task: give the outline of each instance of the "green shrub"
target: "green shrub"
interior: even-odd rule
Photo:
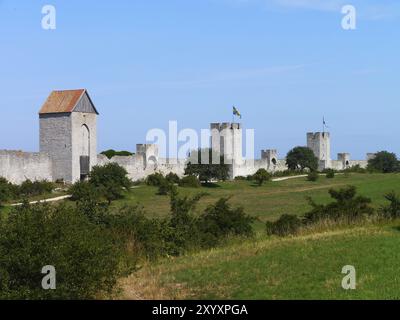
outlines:
[[[196,176],[190,175],[184,177],[180,180],[179,185],[180,187],[191,188],[198,188],[202,185],[201,184],[199,180]]]
[[[11,184],[4,178],[0,177],[0,207],[6,202],[12,199],[13,197],[13,193]]]
[[[149,175],[146,179],[146,184],[149,186],[153,186],[158,187],[165,181],[165,177],[160,173],[156,172],[156,173]]]
[[[275,235],[283,237],[284,236],[297,234],[302,224],[301,220],[295,215],[293,215],[283,214],[277,221],[273,222],[267,222],[266,225],[267,234],[270,235]]]
[[[367,173],[368,171],[367,169],[363,168],[358,164],[357,165],[350,167],[342,171],[345,173]]]
[[[232,208],[228,203],[229,198],[221,198],[214,204],[209,206],[201,216],[198,221],[198,228],[201,235],[201,242],[203,247],[211,247],[217,245],[220,240],[230,235],[239,236],[249,236],[253,235],[252,223],[254,222],[255,218],[247,215],[242,207]]]
[[[166,246],[166,251],[171,255],[179,255],[191,248],[198,247],[199,245],[199,233],[197,227],[196,216],[194,216],[194,211],[198,203],[205,194],[204,192],[191,197],[186,196],[180,197],[177,189],[173,189],[170,196],[171,214],[171,218],[164,226],[163,235]]]
[[[119,264],[122,245],[120,241],[104,228],[92,224],[82,215],[78,211],[64,205],[37,205],[31,206],[26,204],[13,210],[7,219],[3,219],[0,224],[0,299],[94,299],[99,293],[112,291],[120,274]],[[56,290],[42,290],[41,283],[44,276],[41,272],[42,268],[47,265],[55,266],[56,272]]]
[[[247,181],[254,181],[254,175],[247,175],[246,178]]]
[[[326,178],[331,179],[335,177],[335,170],[331,169],[328,169],[324,172],[326,172]]]
[[[71,196],[71,201],[86,200],[91,199],[95,200],[99,198],[101,196],[98,191],[94,186],[94,185],[90,183],[87,181],[79,181],[74,184],[70,187],[68,192]]]
[[[160,256],[166,256],[168,253],[166,249],[163,237],[163,228],[165,225],[164,219],[153,219],[146,217],[145,213],[142,207],[136,206],[125,206],[112,215],[111,224],[111,228],[124,237],[132,246],[135,253],[150,260],[154,260]]]
[[[307,176],[307,180],[313,182],[317,181],[319,179],[319,175],[317,171],[310,171]]]
[[[170,173],[165,176],[167,177],[165,177],[168,182],[172,184],[178,184],[180,181],[180,179],[178,175],[172,172],[170,172]]]
[[[299,172],[297,171],[292,170],[288,169],[289,170],[277,171],[272,174],[273,177],[284,177],[298,175]]]
[[[400,197],[393,191],[385,195],[385,199],[390,202],[389,204],[380,208],[379,213],[381,216],[387,219],[392,219],[399,218],[400,216]]]
[[[89,178],[89,183],[96,188],[100,195],[101,195],[110,203],[112,201],[123,197],[123,191],[124,189],[129,191],[132,185],[132,181],[127,177],[127,172],[124,168],[119,165],[115,163],[110,163],[103,166],[95,166],[90,173]]]
[[[112,159],[115,156],[131,156],[135,154],[128,151],[116,151],[112,149],[109,149],[111,150],[107,150],[100,153],[103,155],[105,155],[108,159]]]
[[[47,193],[51,193],[55,187],[54,183],[43,180],[44,181],[36,181],[32,182],[31,180],[26,180],[19,186],[18,191],[20,197],[28,197],[39,196]]]
[[[236,176],[234,180],[239,181],[243,181],[247,180],[247,177],[243,176]]]
[[[376,171],[386,173],[396,172],[399,171],[400,166],[396,154],[388,152],[389,151],[382,151],[377,153],[374,157],[368,161],[368,170],[371,171]]]
[[[175,185],[168,181],[169,180],[164,179],[161,183],[159,187],[158,188],[158,195],[168,195],[174,187],[175,188],[176,188]]]
[[[260,168],[262,169],[258,169],[256,173],[255,173],[253,177],[254,179],[260,187],[264,182],[271,180],[271,175],[268,173],[266,169]]]
[[[308,198],[309,202],[312,207],[311,211],[305,214],[304,218],[306,223],[314,223],[321,220],[329,220],[336,221],[345,219],[347,222],[352,222],[363,218],[374,213],[374,209],[370,205],[371,199],[361,196],[357,196],[356,188],[353,186],[349,186],[338,190],[332,189],[329,190],[330,195],[335,201],[325,205],[316,204],[311,198]]]

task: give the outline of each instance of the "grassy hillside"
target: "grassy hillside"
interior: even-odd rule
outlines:
[[[208,205],[215,202],[221,197],[232,196],[230,203],[237,206],[243,206],[248,214],[258,217],[257,229],[262,228],[266,220],[274,220],[282,214],[295,214],[302,215],[310,209],[306,197],[311,196],[318,202],[325,203],[331,201],[327,190],[354,184],[360,194],[371,198],[376,208],[384,202],[383,195],[388,192],[400,189],[400,174],[351,174],[350,176],[338,175],[333,179],[322,177],[316,182],[309,182],[304,178],[300,178],[277,182],[271,181],[260,187],[251,182],[245,181],[240,181],[219,183],[217,187],[187,188],[178,188],[181,194],[194,194],[206,191],[209,195],[203,198],[197,209],[202,210]],[[116,206],[122,206],[126,204],[142,204],[149,216],[162,216],[169,213],[169,197],[156,195],[157,188],[143,185],[127,194],[126,198],[115,203]]]
[[[310,235],[281,239],[264,237],[256,241],[250,240],[225,247],[173,259],[165,260],[154,266],[145,265],[141,271],[122,281],[123,292],[121,297],[129,299],[283,299],[400,299],[400,262],[399,257],[400,237],[399,228],[400,222],[377,226],[365,226],[348,229],[342,229]],[[353,265],[357,272],[357,289],[348,291],[341,289],[342,276],[341,271],[344,265]]]
[[[327,228],[320,227],[301,236],[285,238],[268,237],[265,233],[264,222],[275,219],[283,213],[303,215],[310,208],[305,198],[311,195],[317,202],[326,203],[331,201],[327,189],[352,185],[356,186],[360,194],[371,198],[375,207],[380,207],[385,201],[383,196],[391,190],[398,191],[400,186],[400,174],[353,174],[349,176],[340,175],[333,179],[321,178],[317,183],[310,182],[303,178],[277,182],[270,182],[259,188],[246,181],[221,183],[219,187],[208,189],[209,195],[203,200],[199,210],[222,196],[233,196],[231,203],[244,207],[247,213],[259,217],[256,239],[233,240],[223,247],[175,258],[165,259],[156,264],[144,265],[141,271],[122,281],[122,290],[121,298],[136,299],[400,299],[400,253],[400,221],[382,224],[365,223],[360,226]],[[142,203],[148,212],[153,215],[161,215],[168,212],[168,197],[155,196],[156,188],[142,187],[133,191],[129,198],[129,203]],[[341,282],[344,276],[341,272],[344,265],[354,265],[357,271],[357,290],[346,291],[341,288]],[[180,189],[183,193],[193,194],[207,189]]]

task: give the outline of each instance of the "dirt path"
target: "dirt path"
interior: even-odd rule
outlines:
[[[50,202],[55,202],[63,200],[70,198],[71,198],[71,195],[64,195],[66,196],[61,196],[53,198],[52,198],[41,200],[29,202],[29,204],[45,203]],[[20,206],[24,203],[16,203],[14,204],[9,205],[13,207],[17,206]]]

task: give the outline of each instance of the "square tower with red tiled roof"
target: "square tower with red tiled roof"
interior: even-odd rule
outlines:
[[[85,89],[80,89],[76,90],[71,90],[53,91],[47,99],[39,112],[40,126],[40,151],[48,154],[53,159],[53,174],[54,180],[63,180],[68,183],[73,183],[85,178],[88,174],[90,170],[97,162],[97,117],[98,113],[88,93]]]

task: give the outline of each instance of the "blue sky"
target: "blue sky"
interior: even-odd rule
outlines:
[[[38,150],[38,110],[52,89],[87,88],[100,113],[99,124],[99,151],[110,148],[134,150],[136,143],[144,142],[147,131],[152,128],[167,128],[169,120],[177,120],[180,128],[208,128],[210,122],[231,121],[231,105],[236,105],[243,115],[243,126],[255,129],[257,157],[260,149],[277,148],[282,158],[291,147],[305,144],[305,132],[321,130],[322,116],[326,117],[332,136],[332,153],[349,151],[354,159],[365,159],[365,153],[386,149],[400,154],[400,128],[398,121],[400,114],[399,65],[400,49],[400,2],[396,0],[210,0],[58,1],[18,1],[0,0],[0,149]],[[357,30],[346,31],[341,28],[342,4],[353,4],[358,11]],[[47,32],[41,28],[42,8],[47,3],[57,8],[57,30]]]

